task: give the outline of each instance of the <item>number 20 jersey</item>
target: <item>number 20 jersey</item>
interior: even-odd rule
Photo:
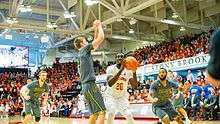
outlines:
[[[108,86],[110,85],[107,86],[106,95],[114,97],[122,97],[127,95],[128,94],[127,89],[130,77],[131,79],[133,75],[132,72],[133,71],[128,70],[125,68],[122,72],[115,84],[111,87]],[[107,68],[107,77],[110,76],[115,76],[118,72],[119,70],[116,65],[117,64],[113,65],[112,65]]]

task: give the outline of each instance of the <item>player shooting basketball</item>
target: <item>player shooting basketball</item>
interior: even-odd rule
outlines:
[[[127,91],[128,83],[130,83],[133,88],[137,88],[138,87],[138,83],[136,75],[136,71],[127,70],[125,67],[126,60],[124,59],[123,61],[124,55],[125,54],[119,53],[116,57],[117,61],[116,59],[117,64],[110,66],[107,69],[107,76],[108,86],[106,92],[105,98],[106,100],[105,101],[108,114],[107,124],[113,124],[114,119],[116,111],[117,112],[119,112],[125,116],[127,120],[128,124],[134,124],[134,120],[131,112],[129,109],[129,103],[128,99],[129,95]]]

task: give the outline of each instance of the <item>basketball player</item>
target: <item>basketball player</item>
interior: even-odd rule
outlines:
[[[44,94],[45,98],[44,96],[43,106],[46,106],[48,97],[49,87],[46,83],[47,76],[47,72],[45,71],[40,71],[39,74],[39,79],[35,81],[34,81],[27,85],[24,90],[22,94],[25,100],[25,113],[26,113],[25,117],[23,121],[23,124],[28,124],[32,119],[32,114],[35,118],[35,124],[39,124],[40,118],[40,106],[39,97],[40,97]]]
[[[22,87],[20,91],[20,96],[21,96],[23,103],[23,110],[22,110],[21,114],[23,117],[25,116],[25,100],[24,97],[22,96],[22,94],[25,94],[26,91],[29,91],[27,90],[25,91],[25,89],[27,89],[27,85],[30,84],[33,81],[30,79],[27,80],[27,84]],[[27,93],[26,93],[27,94]]]
[[[159,80],[155,81],[150,87],[150,94],[152,98],[152,109],[155,115],[159,117],[164,124],[170,124],[170,121],[174,119],[179,124],[183,124],[182,119],[178,114],[178,113],[175,109],[170,100],[170,99],[172,96],[172,90],[173,88],[177,89],[178,87],[178,83],[175,83],[166,79],[167,75],[167,70],[163,68],[162,67],[159,71]]]
[[[179,114],[183,116],[185,119],[185,124],[190,124],[192,123],[191,120],[189,120],[187,113],[184,108],[184,95],[185,87],[183,86],[181,81],[177,81],[177,75],[178,74],[174,75],[173,71],[169,70],[168,71],[167,79],[173,81],[175,81],[179,83],[179,87],[178,89],[174,89],[173,96],[172,104],[173,104]]]
[[[91,50],[94,50],[98,48],[103,41],[104,39],[104,33],[102,27],[101,21],[100,20],[96,20],[93,24],[94,34],[94,41],[93,39],[92,43],[88,43],[85,38],[86,37],[79,37],[75,39],[74,43],[75,49],[76,47],[79,51],[79,62],[80,62],[79,66],[79,70],[80,78],[82,85],[82,91],[84,95],[85,99],[87,103],[91,114],[89,120],[89,124],[95,124],[97,119],[98,119],[98,124],[104,124],[105,114],[106,109],[104,103],[103,98],[99,89],[95,83],[96,77],[95,79],[95,74],[93,64],[93,60],[91,54]]]
[[[207,68],[207,78],[209,83],[210,83],[217,88],[220,88],[220,55],[219,57],[220,49],[220,30],[219,30],[213,34],[211,40],[210,44],[211,43],[210,51],[209,55],[210,53],[210,58]]]
[[[179,114],[185,118],[185,124],[190,124],[192,123],[190,119],[188,117],[187,113],[184,108],[184,98],[185,100],[184,95],[184,90],[183,86],[180,88],[179,86],[178,90],[174,90],[174,94],[173,98],[174,96],[173,103],[173,104]],[[179,84],[181,85],[183,84]]]
[[[116,55],[116,64],[113,65],[108,67],[106,73],[107,71],[107,80],[108,84],[105,97],[106,98],[105,101],[108,114],[107,123],[108,124],[113,124],[114,119],[116,112],[119,112],[124,115],[127,120],[128,124],[134,124],[134,120],[132,114],[129,109],[129,103],[128,99],[129,95],[127,91],[128,83],[130,83],[133,88],[137,88],[139,84],[138,85],[136,74],[136,72],[133,72],[124,68],[125,60],[123,60],[124,56],[124,54],[120,53]]]

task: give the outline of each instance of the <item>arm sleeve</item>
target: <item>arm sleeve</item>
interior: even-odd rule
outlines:
[[[210,57],[210,58],[207,68],[208,72],[212,77],[216,79],[220,79],[220,59],[219,55],[220,51],[220,30],[218,30],[218,31],[214,33],[211,39]]]

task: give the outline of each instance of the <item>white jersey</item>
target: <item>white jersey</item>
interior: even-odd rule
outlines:
[[[127,89],[129,81],[129,79],[133,77],[132,71],[125,69],[124,69],[119,77],[119,78],[115,84],[111,87],[107,86],[106,95],[109,95],[113,97],[120,97],[127,96],[128,94]],[[109,76],[113,76],[117,74],[119,70],[116,66],[116,63],[115,65],[109,66],[107,69],[107,77]]]
[[[107,84],[107,89],[105,93],[105,105],[108,112],[111,113],[116,114],[114,113],[119,112],[123,115],[132,115],[132,114],[129,108],[129,103],[128,99],[129,95],[127,91],[128,83],[129,83],[129,79],[133,77],[132,71],[131,71],[124,69],[121,74],[117,82],[111,87],[110,88]],[[112,65],[107,68],[107,76],[113,76],[117,74],[119,70],[116,66],[117,65]]]

